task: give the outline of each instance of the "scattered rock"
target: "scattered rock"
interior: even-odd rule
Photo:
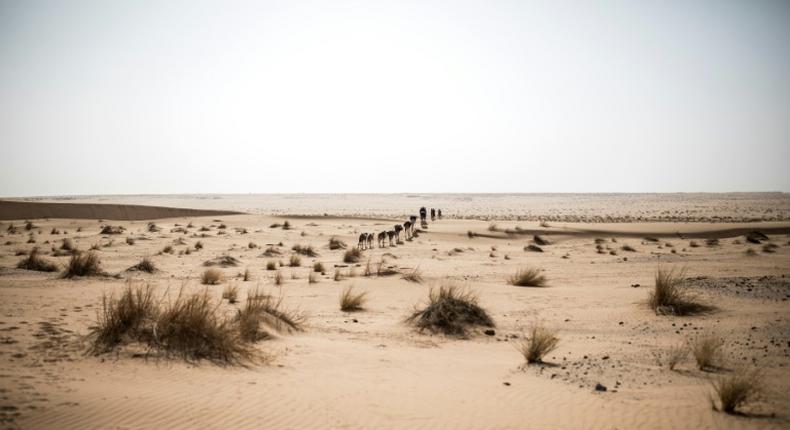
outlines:
[[[597,383],[595,387],[595,391],[604,392],[608,391],[607,390],[607,387],[599,383]]]
[[[494,329],[488,329],[484,331],[484,334],[488,336],[494,336],[496,334]]]

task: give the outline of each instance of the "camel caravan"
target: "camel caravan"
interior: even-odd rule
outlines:
[[[402,231],[406,241],[410,241],[418,235],[418,230],[415,230],[417,220],[417,216],[411,215],[409,219],[402,224],[395,224],[392,230],[384,231],[377,233],[361,233],[359,237],[358,248],[362,250],[367,249],[373,249],[375,239],[379,248],[396,246],[403,243],[401,240],[401,233]],[[425,207],[421,207],[419,211],[421,229],[428,229],[427,216],[428,212]],[[430,208],[430,212],[431,222],[442,218],[442,213],[441,209]]]

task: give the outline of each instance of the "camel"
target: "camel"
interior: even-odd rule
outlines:
[[[396,243],[402,243],[400,239],[400,232],[401,232],[403,228],[400,224],[396,224],[395,226],[394,224],[394,230],[396,237]]]
[[[431,221],[435,221],[436,214],[436,210],[433,208],[430,209]]]
[[[374,233],[368,233],[367,236],[367,248],[369,249],[373,249]]]
[[[377,237],[379,249],[384,247],[385,240],[387,236],[387,233],[385,232],[380,232]]]
[[[406,240],[411,240],[411,232],[412,224],[410,221],[406,221],[403,225],[404,230],[404,234],[406,238]]]
[[[442,219],[442,213],[441,209],[438,209],[437,212],[438,219]]]
[[[425,207],[421,207],[419,211],[421,222],[421,224],[424,224],[426,221],[427,212]]]
[[[368,237],[367,233],[361,233],[359,237],[358,244],[358,248],[361,249],[365,249],[365,245],[366,245],[368,241]]]
[[[395,236],[395,232],[392,230],[386,232],[389,244],[389,246],[393,246],[393,239]]]

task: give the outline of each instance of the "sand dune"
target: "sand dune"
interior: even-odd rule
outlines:
[[[192,209],[155,206],[118,204],[36,202],[4,200],[0,200],[0,220],[27,220],[49,218],[74,219],[138,220],[150,220],[181,217],[216,216],[235,214],[240,213],[232,211]]]

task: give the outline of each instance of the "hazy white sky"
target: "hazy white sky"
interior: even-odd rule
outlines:
[[[164,1],[0,1],[0,196],[72,194],[223,192],[432,192],[790,191],[790,2],[781,0],[603,1],[252,1],[248,2]]]

